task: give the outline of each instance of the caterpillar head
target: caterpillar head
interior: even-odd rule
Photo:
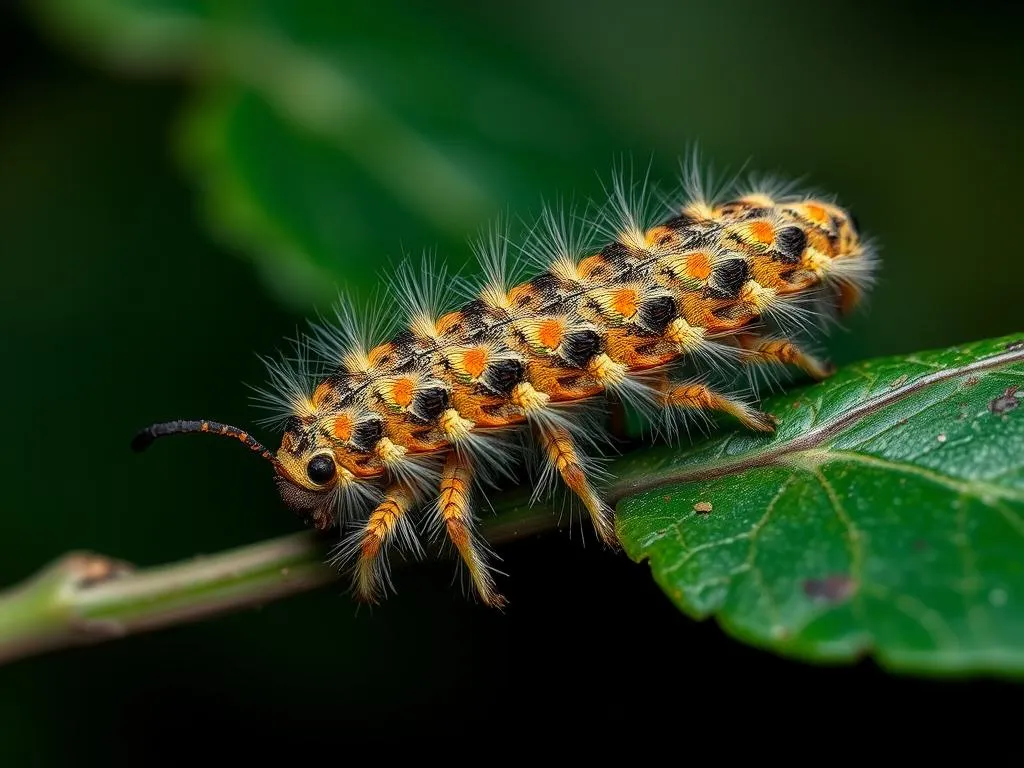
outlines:
[[[329,430],[323,419],[300,419],[294,416],[287,423],[280,447],[276,454],[269,451],[246,431],[237,427],[207,420],[183,420],[154,424],[138,433],[131,444],[135,451],[145,450],[156,438],[174,434],[205,433],[236,439],[273,465],[278,489],[285,504],[294,512],[318,530],[326,530],[334,526],[348,507],[375,500],[379,492],[375,481],[384,475],[388,440],[380,437],[382,425],[371,417],[360,422],[347,439],[342,440]]]
[[[326,529],[335,525],[337,514],[361,499],[370,499],[377,494],[375,482],[383,476],[386,468],[390,441],[382,437],[383,421],[373,413],[357,419],[347,411],[332,416],[304,419],[294,417],[288,420],[275,461],[278,489],[286,505],[318,529]]]

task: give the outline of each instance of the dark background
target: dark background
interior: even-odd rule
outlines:
[[[0,584],[13,584],[69,549],[91,549],[149,566],[295,531],[262,466],[232,445],[202,440],[167,445],[141,459],[126,448],[133,430],[155,419],[200,415],[246,424],[253,418],[243,383],[264,378],[254,352],[271,352],[313,304],[287,296],[202,214],[201,191],[173,150],[181,112],[190,99],[188,82],[173,72],[145,75],[116,67],[41,29],[38,16],[6,3],[0,7],[0,230],[4,427]],[[884,272],[870,308],[828,347],[837,362],[955,343],[1020,330],[1020,136],[1024,66],[1020,13],[1013,4],[769,3],[537,3],[431,6],[435,36],[419,42],[438,63],[487,48],[503,75],[529,74],[575,110],[578,143],[546,147],[514,166],[542,186],[501,202],[506,209],[577,189],[592,195],[616,153],[655,154],[662,170],[694,140],[716,164],[781,170],[838,193],[883,246]],[[509,731],[589,737],[572,722],[602,731],[596,739],[650,737],[632,719],[699,723],[711,705],[764,715],[782,693],[800,696],[810,710],[838,706],[859,696],[895,707],[981,708],[1002,685],[889,677],[870,662],[839,668],[806,666],[743,647],[710,623],[697,624],[676,612],[640,566],[558,533],[501,547],[509,612],[494,615],[450,589],[451,563],[429,564],[399,574],[399,595],[372,612],[356,610],[336,587],[235,616],[17,663],[0,671],[0,751],[39,765],[188,759],[200,738],[219,738],[241,752],[298,746],[337,754],[342,744],[426,729],[434,746],[466,729],[498,740]],[[334,273],[364,282],[377,253],[441,245],[468,259],[447,233],[409,244],[401,207],[383,201],[369,239],[336,250]],[[400,3],[363,12],[350,34],[401,72],[414,72]],[[422,120],[435,103],[437,131],[454,121],[449,103],[425,89],[416,93]],[[508,90],[508,114],[529,113],[529,101]],[[339,177],[362,201],[365,178]]]

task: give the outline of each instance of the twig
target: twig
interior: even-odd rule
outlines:
[[[334,582],[340,577],[338,571],[324,564],[327,549],[323,540],[310,531],[172,564],[138,570],[126,563],[99,554],[74,552],[67,554],[25,582],[0,594],[0,664],[65,647],[91,644],[261,605]],[[529,507],[524,496],[516,495],[501,501],[501,515],[485,521],[482,532],[491,543],[501,543],[556,527],[559,519],[547,507]]]

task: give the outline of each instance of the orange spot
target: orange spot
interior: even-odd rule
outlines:
[[[804,211],[806,216],[817,223],[823,223],[827,221],[828,215],[825,209],[819,205],[811,203],[804,204]]]
[[[333,433],[336,438],[343,441],[349,440],[351,436],[353,426],[351,417],[346,414],[341,414],[335,418],[333,425]]]
[[[668,246],[676,237],[675,233],[667,227],[662,226],[658,226],[649,230],[645,236],[647,246]]]
[[[625,288],[617,291],[613,298],[613,306],[615,310],[625,318],[633,317],[637,311],[637,294],[635,290],[630,288]]]
[[[541,344],[550,349],[556,349],[561,342],[563,334],[563,329],[561,321],[557,319],[548,319],[541,322],[538,332],[538,338]]]
[[[607,271],[609,266],[606,260],[600,255],[593,255],[583,259],[578,265],[577,270],[579,275],[585,279],[590,279],[600,274],[602,270]]]
[[[369,351],[367,356],[371,367],[384,366],[389,362],[394,349],[389,341],[376,347]]]
[[[436,328],[439,334],[444,335],[450,332],[460,324],[463,318],[461,312],[453,312],[445,315],[438,319],[436,324]]]
[[[705,280],[710,276],[712,269],[710,257],[706,252],[695,252],[687,256],[686,261],[686,273],[692,278],[700,280]]]
[[[770,223],[763,221],[755,221],[750,226],[750,230],[751,234],[755,240],[763,244],[770,244],[774,239],[774,229]]]
[[[403,378],[396,381],[392,388],[392,395],[395,402],[402,407],[406,407],[411,404],[414,391],[414,381],[408,378]]]
[[[488,349],[485,347],[476,347],[465,352],[463,356],[463,366],[466,372],[471,376],[475,378],[479,377],[486,367],[488,359]]]

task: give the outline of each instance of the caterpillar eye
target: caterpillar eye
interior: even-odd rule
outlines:
[[[311,459],[307,465],[306,470],[308,478],[316,485],[323,485],[333,479],[336,473],[336,466],[332,457],[326,454],[319,454]]]

